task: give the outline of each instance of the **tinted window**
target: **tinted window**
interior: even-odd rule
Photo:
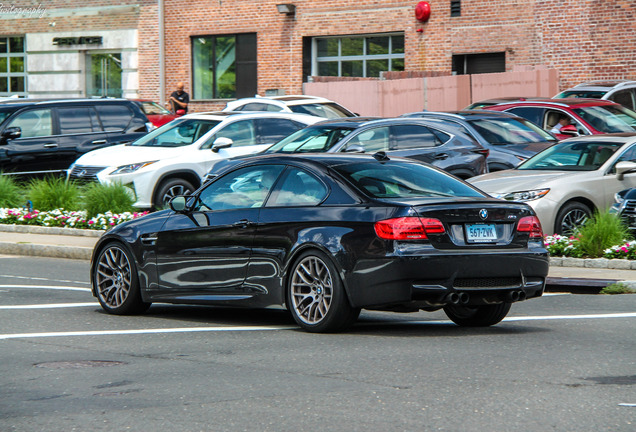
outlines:
[[[12,114],[20,108],[18,107],[8,107],[6,108],[0,108],[0,124],[1,124]]]
[[[332,127],[324,126],[326,127],[311,127],[302,129],[292,134],[269,148],[268,147],[267,153],[279,152],[284,153],[309,152],[321,152],[326,151],[332,147],[353,130],[348,128]]]
[[[391,127],[395,139],[397,143],[397,149],[406,149],[417,148],[434,147],[443,144],[443,143],[429,128],[418,125],[397,125]],[[451,136],[446,135],[446,142]]]
[[[554,137],[549,134],[545,131],[529,121],[521,121],[516,119],[503,118],[499,119],[483,119],[471,120],[470,123],[481,136],[487,141],[492,144],[498,145],[513,144],[522,144],[535,142],[556,141]]]
[[[98,104],[96,107],[98,113],[104,130],[109,131],[120,131],[126,129],[132,118],[133,114],[129,108],[123,105],[107,104]]]
[[[279,107],[273,104],[255,103],[249,103],[235,109],[238,111],[268,111],[279,112],[283,110]]]
[[[35,109],[20,113],[15,118],[11,120],[7,127],[20,127],[22,132],[21,134],[21,138],[26,138],[48,136],[53,135],[53,130],[50,109]]]
[[[302,170],[295,168],[288,168],[272,196],[266,206],[311,206],[318,205],[327,196],[327,189],[319,180],[312,175]]]
[[[351,139],[344,150],[353,146],[361,146],[365,152],[370,152],[372,153],[380,151],[389,151],[389,127],[385,126],[366,130],[358,134]]]
[[[167,125],[155,130],[134,142],[133,146],[177,147],[191,144],[200,138],[217,125],[218,121],[191,119],[182,119],[173,121]]]
[[[298,130],[305,126],[301,123],[286,119],[270,118],[265,119],[256,119],[255,122],[263,144],[276,142]]]
[[[633,90],[622,90],[624,91],[619,91],[614,94],[610,97],[611,100],[620,104],[629,109],[634,109]]]
[[[171,115],[171,112],[160,105],[154,102],[145,101],[141,103],[142,110],[145,114],[152,115]]]
[[[543,114],[544,110],[543,108],[527,107],[516,107],[518,108],[513,108],[506,111],[527,119],[536,124],[542,127],[543,125]]]
[[[60,133],[63,134],[89,133],[94,132],[101,131],[101,128],[97,119],[97,115],[94,109],[89,107],[66,107],[62,108],[58,108],[58,112],[60,125]]]
[[[255,127],[252,120],[241,120],[229,124],[216,134],[214,139],[217,139],[221,137],[230,138],[233,142],[232,147],[251,145],[257,145],[255,131]]]
[[[202,211],[210,211],[245,208],[261,207],[284,167],[280,165],[261,165],[240,169],[227,174],[212,183],[202,191],[198,198],[195,210]]]
[[[355,116],[356,115],[334,103],[316,103],[312,104],[293,105],[289,107],[292,112],[301,113],[327,118],[338,118]]]
[[[390,161],[382,163],[373,162],[339,165],[332,167],[367,194],[379,198],[399,198],[454,197],[458,196],[465,197],[483,197],[481,193],[461,181],[435,169],[424,165],[399,161]]]
[[[599,99],[603,97],[606,93],[606,91],[579,90],[569,90],[561,93],[554,98],[594,98]]]

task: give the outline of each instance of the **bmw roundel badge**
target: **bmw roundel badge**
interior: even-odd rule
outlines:
[[[482,220],[486,220],[488,217],[488,211],[486,209],[482,209],[479,211],[479,215]]]

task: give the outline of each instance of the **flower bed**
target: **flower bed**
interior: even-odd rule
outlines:
[[[545,237],[544,242],[551,256],[560,257],[584,258],[585,256],[579,245],[579,240],[575,237],[569,237],[557,235]],[[613,259],[627,259],[632,260],[636,259],[636,241],[626,241],[622,244],[613,246],[605,250],[602,258]]]
[[[133,213],[128,212],[119,214],[115,214],[108,212],[89,219],[87,215],[86,211],[67,211],[63,209],[57,209],[49,212],[35,210],[30,211],[20,208],[6,209],[8,208],[0,208],[0,223],[6,224],[31,225],[51,227],[64,227],[84,229],[107,230],[118,224],[143,216],[149,212]]]

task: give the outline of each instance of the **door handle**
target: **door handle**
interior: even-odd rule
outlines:
[[[43,147],[48,148],[53,148],[58,147],[58,144],[54,142],[52,143],[47,143],[43,144]]]
[[[448,154],[444,153],[440,153],[435,155],[434,154],[434,159],[440,160],[444,160],[448,158],[449,156]]]
[[[107,140],[103,139],[105,140],[96,140],[91,142],[91,144],[96,144],[94,145],[102,144],[106,144],[107,142]]]
[[[246,228],[253,224],[252,223],[252,222],[246,219],[241,219],[243,220],[238,221],[233,224],[234,227],[237,227]]]

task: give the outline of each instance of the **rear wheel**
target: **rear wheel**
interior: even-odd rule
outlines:
[[[174,178],[172,179],[164,180],[159,186],[156,191],[153,202],[154,202],[154,207],[159,210],[162,209],[167,208],[171,199],[177,196],[190,194],[195,191],[195,187],[189,182],[180,178]]]
[[[287,286],[287,295],[290,310],[295,321],[304,329],[311,332],[334,332],[343,330],[352,325],[360,314],[360,309],[351,307],[345,293],[342,282],[333,263],[325,254],[319,251],[310,251],[302,254],[296,261],[291,270]]]
[[[496,324],[503,320],[508,313],[511,307],[511,303],[501,303],[501,304],[474,306],[475,307],[465,306],[449,305],[444,307],[444,311],[451,320],[460,326],[473,327],[484,327]]]
[[[117,242],[109,243],[99,254],[92,277],[92,283],[95,288],[99,302],[103,309],[109,313],[121,315],[141,313],[147,310],[150,304],[142,301],[135,262],[130,253],[126,251],[123,245]]]

